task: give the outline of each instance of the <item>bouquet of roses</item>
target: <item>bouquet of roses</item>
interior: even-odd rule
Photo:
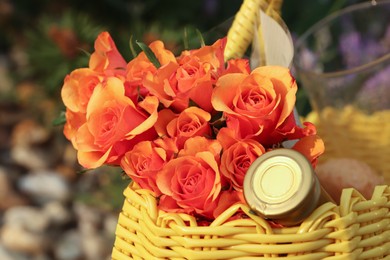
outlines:
[[[162,211],[187,213],[203,220],[211,220],[236,202],[245,203],[242,194],[244,176],[252,162],[267,151],[281,147],[283,142],[289,140],[298,140],[292,148],[304,154],[314,166],[324,147],[312,124],[305,122],[303,128],[296,123],[293,112],[296,99],[297,85],[288,68],[273,66],[259,67],[251,71],[248,60],[239,58],[224,61],[225,39],[220,39],[210,46],[184,51],[177,57],[159,41],[144,46],[138,56],[128,62],[122,57],[113,40],[107,32],[102,32],[95,41],[95,50],[90,57],[89,67],[76,69],[66,76],[62,90],[62,98],[66,108],[66,122],[63,132],[77,150],[79,163],[86,168],[94,168],[104,165],[118,165],[141,188],[149,190],[158,198],[158,206]]]

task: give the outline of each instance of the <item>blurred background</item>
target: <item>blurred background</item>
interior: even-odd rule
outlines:
[[[60,96],[60,92],[64,77],[74,69],[88,65],[88,53],[92,53],[94,40],[100,31],[109,31],[123,56],[128,60],[132,57],[129,47],[129,37],[147,43],[160,38],[168,48],[178,53],[182,49],[185,28],[190,35],[197,29],[206,35],[219,32],[226,33],[234,15],[238,11],[242,1],[207,0],[191,1],[167,0],[96,0],[92,2],[73,0],[54,1],[46,0],[0,0],[0,260],[22,260],[26,259],[41,260],[53,259],[70,260],[92,259],[97,260],[109,259],[115,235],[115,226],[123,200],[122,191],[130,181],[123,177],[120,169],[105,167],[85,172],[77,163],[76,152],[62,134],[62,128],[57,119],[64,109]],[[282,16],[295,40],[314,23],[328,14],[348,5],[363,1],[351,0],[303,0],[299,1],[287,0],[283,3]],[[311,110],[304,91],[300,88],[297,105],[299,112],[303,115]]]

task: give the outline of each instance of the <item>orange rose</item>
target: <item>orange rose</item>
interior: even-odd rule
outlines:
[[[212,107],[210,99],[213,88],[215,81],[212,74],[215,73],[209,63],[201,62],[197,57],[191,56],[186,56],[185,62],[178,69],[176,73],[177,85],[178,93],[184,94],[198,106],[207,111],[212,111]]]
[[[296,130],[296,126],[292,112],[295,104],[297,85],[288,68],[276,66],[265,66],[253,70],[251,74],[239,73],[227,74],[220,77],[217,82],[212,97],[212,105],[218,111],[222,111],[226,119],[227,127],[233,129],[238,138],[243,139],[252,138],[265,145],[271,145],[286,139]]]
[[[167,108],[169,107],[174,109],[178,111],[181,111],[188,107],[188,103],[189,99],[187,95],[183,95],[179,92],[177,87],[176,72],[179,67],[180,66],[176,63],[171,62],[161,67],[154,73],[150,71],[146,73],[143,83],[144,87],[153,95],[157,97],[162,104]]]
[[[223,71],[222,75],[228,74],[231,73],[239,73],[250,74],[250,69],[249,60],[247,59],[231,59],[227,61],[227,67],[225,71]]]
[[[204,137],[198,136],[197,136],[187,140],[184,145],[184,148],[179,151],[178,155],[181,156],[194,156],[199,153],[201,152],[208,151],[212,153],[210,154],[213,154],[215,160],[219,163],[220,159],[220,155],[222,147],[220,143],[216,140],[215,139],[211,139],[211,140]]]
[[[162,195],[158,188],[156,184],[156,177],[158,173],[162,168],[165,164],[168,158],[166,152],[163,148],[156,146],[153,142],[149,141],[142,141],[134,146],[132,150],[126,153],[122,159],[120,164],[122,168],[130,178],[138,184],[139,184],[141,188],[148,189],[154,192],[156,196]]]
[[[72,144],[75,149],[79,149],[77,147],[76,139],[77,133],[79,129],[86,121],[86,117],[84,113],[78,113],[74,112],[69,109],[66,109],[65,115],[66,121],[63,131],[64,135],[67,139],[71,141]]]
[[[200,137],[196,137],[186,141],[185,151],[177,158],[173,159],[167,163],[157,177],[157,185],[163,194],[160,201],[159,207],[165,211],[174,212],[185,212],[190,214],[194,214],[208,218],[212,218],[221,189],[221,179],[217,160],[215,159],[218,155],[214,149],[218,146],[217,140],[210,140]],[[208,148],[213,146],[213,150]]]
[[[154,127],[160,137],[170,137],[178,148],[181,149],[183,148],[183,144],[189,139],[193,137],[198,136],[210,137],[211,133],[211,129],[209,123],[210,118],[211,120],[211,115],[203,110],[199,108],[195,107],[189,107],[183,111],[179,114],[175,114],[172,110],[168,109],[162,109],[158,114],[158,118],[156,123]]]
[[[148,90],[144,88],[142,82],[144,77],[147,72],[151,71],[155,71],[156,69],[150,61],[145,61],[138,58],[140,56],[137,56],[137,57],[129,62],[126,69],[126,95],[130,97],[135,97],[139,95],[143,97],[147,95],[148,91]]]
[[[265,153],[265,149],[261,144],[254,140],[250,139],[238,140],[233,138],[230,129],[224,128],[217,134],[217,139],[221,144],[223,148],[223,152],[221,158],[221,163],[220,168],[221,172],[229,181],[234,189],[241,192],[242,191],[244,178],[249,167],[258,157]]]
[[[213,45],[209,46],[204,46],[198,49],[187,51],[183,51],[181,55],[177,59],[178,63],[181,65],[185,64],[188,60],[188,57],[194,57],[202,63],[208,63],[211,69],[213,69],[215,76],[219,75],[224,69],[224,52],[227,41],[227,37],[217,40]]]
[[[196,136],[200,136],[211,137],[211,129],[209,123],[210,118],[211,120],[211,115],[207,112],[199,108],[195,107],[189,107],[183,111],[177,116],[170,121],[167,125],[167,130],[168,136],[173,137],[177,137],[177,146],[182,147],[186,140],[192,137]]]
[[[164,101],[163,103],[167,108],[171,103],[171,97],[165,93],[164,89],[165,83],[161,83],[160,80],[164,81],[166,76],[173,77],[170,75],[175,72],[177,67],[176,63],[176,59],[173,53],[165,48],[163,42],[159,41],[154,41],[149,46],[149,47],[155,55],[163,68],[162,68],[158,74],[158,70],[147,57],[145,53],[141,52],[138,56],[128,63],[126,70],[127,91],[129,96],[136,95],[146,96],[150,92]],[[158,88],[162,86],[164,87],[162,89]],[[146,88],[145,85],[145,80],[146,82]]]
[[[173,119],[177,117],[177,113],[176,115],[172,110],[168,109],[163,109],[158,112],[158,118],[156,123],[155,126],[154,126],[159,136],[162,137],[168,136],[167,127],[167,126]]]
[[[157,146],[163,148],[167,155],[167,158],[169,158],[169,160],[174,157],[176,157],[179,151],[179,150],[177,147],[175,139],[171,138],[160,137],[156,139],[155,138],[154,142]]]
[[[160,63],[161,66],[165,65],[171,62],[176,62],[176,58],[173,53],[169,50],[165,48],[164,43],[161,41],[157,40],[149,44],[149,47],[152,51]],[[136,57],[144,61],[148,61],[150,62],[145,53],[143,52],[142,52]]]
[[[141,94],[139,95],[145,96],[147,92],[143,85],[143,80],[145,76],[148,72],[155,73],[157,69],[150,60],[149,60],[144,52],[142,52],[127,64],[126,71],[126,79],[127,83],[131,88],[133,92],[137,92]],[[173,53],[165,48],[163,42],[159,41],[153,41],[149,46],[162,66],[167,64],[171,62],[176,63],[176,59]]]
[[[78,149],[78,157],[80,164],[87,168],[94,168],[100,166],[104,163],[115,164],[119,162],[124,153],[130,149],[138,142],[142,140],[152,140],[156,135],[153,126],[157,119],[157,114],[158,100],[154,97],[146,97],[140,104],[135,104],[130,98],[126,97],[123,82],[116,78],[108,78],[106,84],[97,86],[90,99],[87,109],[87,120],[85,124],[81,126],[77,134],[76,140]]]
[[[102,80],[98,73],[88,68],[80,68],[82,69],[77,69],[71,72],[70,75],[67,75],[64,80],[64,84],[61,90],[61,96],[64,103],[66,107],[74,112],[86,113],[87,106],[94,89]]]
[[[178,93],[186,93],[189,99],[196,103],[199,107],[209,112],[213,110],[210,99],[216,79],[224,69],[224,58],[223,54],[226,43],[226,39],[218,40],[211,46],[205,46],[196,50],[184,51],[177,59],[180,66],[177,71],[176,77],[178,82]]]
[[[190,51],[185,51],[177,58],[177,62],[171,62],[162,66],[154,73],[149,71],[145,78],[144,85],[151,94],[157,96],[162,104],[167,108],[171,108],[179,112],[187,108],[190,101],[194,102],[200,107],[209,112],[213,111],[210,100],[214,82],[224,69],[223,51],[227,40],[219,40],[211,46],[205,46],[199,49]]]
[[[302,138],[291,148],[303,154],[311,163],[313,168],[315,168],[318,162],[318,159],[320,155],[324,153],[325,148],[323,140],[318,136],[316,135],[309,135],[307,136]]]
[[[89,67],[93,70],[101,73],[105,73],[106,75],[111,76],[117,74],[124,74],[125,69],[127,63],[119,52],[113,40],[108,32],[103,32],[98,35],[94,45],[95,52],[91,54],[89,62]]]

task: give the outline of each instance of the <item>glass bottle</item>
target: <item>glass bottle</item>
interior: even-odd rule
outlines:
[[[333,200],[323,189],[309,161],[299,152],[291,149],[281,148],[266,153],[255,160],[249,168],[245,177],[243,187],[245,200],[251,209],[257,214],[276,223],[286,226],[292,226],[301,223],[315,209],[320,205]]]

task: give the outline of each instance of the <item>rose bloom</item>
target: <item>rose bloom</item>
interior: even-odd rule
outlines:
[[[89,68],[97,72],[102,73],[108,76],[119,75],[125,75],[125,70],[127,63],[119,52],[113,40],[108,32],[103,32],[98,35],[94,45],[95,51],[91,54],[89,62]]]
[[[162,148],[166,152],[166,156],[167,160],[168,161],[174,158],[176,158],[179,152],[179,148],[177,147],[175,138],[161,137],[154,139],[153,142],[156,147]]]
[[[219,40],[211,46],[205,46],[196,50],[185,51],[177,58],[177,62],[171,62],[160,67],[155,73],[149,71],[146,75],[143,83],[147,90],[153,95],[157,96],[162,104],[167,108],[171,108],[177,112],[184,110],[189,106],[190,100],[198,106],[208,112],[212,111],[210,99],[214,83],[224,69],[223,51],[226,43],[226,40]]]
[[[243,139],[252,138],[264,145],[271,145],[290,138],[289,135],[294,134],[298,129],[292,112],[295,104],[297,87],[295,80],[291,75],[287,68],[276,66],[265,66],[254,69],[249,75],[242,73],[227,74],[220,77],[217,82],[212,97],[212,104],[216,111],[222,111],[227,123],[227,127],[233,129],[238,138]]]
[[[142,140],[150,140],[156,137],[156,133],[153,128],[153,126],[157,119],[157,114],[158,100],[154,97],[146,97],[143,101],[138,104],[134,104],[130,98],[126,97],[123,82],[116,78],[112,77],[107,80],[106,84],[102,84],[96,87],[91,97],[87,108],[86,123],[81,126],[76,135],[76,141],[78,149],[78,159],[81,165],[87,168],[95,168],[100,166],[105,163],[112,164],[118,164],[122,156],[138,142]]]
[[[156,196],[161,195],[156,183],[156,177],[158,173],[166,163],[169,158],[167,157],[167,153],[164,148],[158,146],[151,141],[142,141],[135,145],[132,150],[131,150],[125,154],[121,161],[121,167],[131,179],[137,183],[141,188],[148,189],[154,192]]]
[[[193,214],[207,218],[213,218],[213,211],[215,210],[221,190],[221,178],[216,158],[218,158],[221,148],[216,140],[210,140],[200,137],[190,138],[186,143],[184,150],[177,158],[173,159],[166,164],[157,176],[157,187],[161,190],[162,194],[159,205],[160,209],[170,212],[184,212],[189,214]]]
[[[64,83],[61,90],[61,96],[64,103],[66,107],[74,112],[82,113],[86,113],[87,106],[90,98],[96,86],[101,83],[103,79],[98,73],[88,68],[81,68],[73,71],[68,75],[64,78]]]
[[[156,72],[148,71],[145,75],[143,81],[143,85],[150,94],[156,96],[163,105],[163,106],[167,108],[171,108],[179,112],[183,110],[188,107],[189,100],[188,96],[180,94],[177,88],[176,72],[179,67],[177,63],[172,62],[160,67]]]
[[[203,109],[207,111],[212,111],[212,107],[210,99],[214,84],[215,80],[212,75],[212,69],[210,65],[211,64],[200,62],[197,57],[187,56],[188,61],[179,67],[176,72],[177,87],[178,93],[185,94],[188,96],[188,100],[191,100],[196,103],[196,105]]]
[[[217,77],[221,74],[224,69],[224,59],[223,52],[226,45],[226,38],[217,40],[212,46],[205,46],[195,50],[188,51],[184,51],[177,59],[180,66],[177,70],[176,75],[178,92],[187,94],[189,99],[196,103],[201,108],[210,113],[213,109],[211,103],[211,94]]]
[[[177,60],[180,65],[186,63],[188,57],[195,57],[201,62],[210,64],[210,67],[214,70],[216,74],[220,74],[224,69],[224,52],[227,41],[227,37],[217,40],[213,45],[209,46],[204,46],[198,49],[189,50],[183,51]]]
[[[146,74],[150,73],[154,74],[157,70],[157,69],[150,60],[149,60],[144,52],[140,52],[138,56],[133,59],[127,64],[126,71],[126,90],[128,96],[132,96],[136,94],[140,94],[141,96],[145,96],[148,92],[143,85],[143,80]],[[155,41],[148,45],[149,47],[155,55],[160,63],[161,67],[171,62],[176,63],[176,59],[173,53],[165,48],[164,43],[160,41]]]
[[[178,148],[182,148],[185,141],[192,137],[198,136],[211,137],[211,128],[209,124],[211,117],[209,113],[197,107],[189,107],[181,112],[180,114],[174,114],[170,109],[165,109],[159,112],[159,117],[155,127],[160,136],[166,135],[170,137],[175,137]]]
[[[220,155],[222,147],[220,143],[216,140],[214,139],[209,139],[204,137],[198,136],[197,136],[187,140],[184,145],[184,148],[179,151],[178,156],[186,156],[188,155],[193,156],[200,152],[209,151],[214,157],[215,160],[219,165],[220,161]]]
[[[253,162],[260,156],[265,153],[265,149],[261,144],[254,140],[250,139],[239,140],[235,139],[229,128],[224,128],[217,134],[217,140],[222,144],[223,150],[222,154],[221,159],[220,169],[222,174],[229,180],[232,185],[233,189],[242,192],[244,178],[248,169]]]

